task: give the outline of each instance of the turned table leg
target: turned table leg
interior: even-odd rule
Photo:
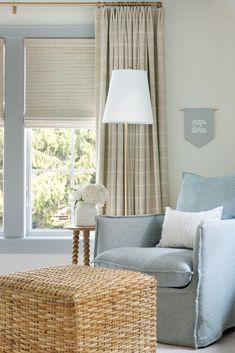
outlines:
[[[90,264],[90,252],[89,235],[89,231],[85,230],[83,232],[83,244],[84,250],[83,248],[84,254],[84,264],[85,266],[89,266]]]
[[[74,231],[73,234],[73,245],[72,260],[72,264],[78,264],[78,260],[79,244],[79,233],[81,232],[77,231]]]

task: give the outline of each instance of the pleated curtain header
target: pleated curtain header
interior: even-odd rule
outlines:
[[[93,38],[55,39],[26,39],[24,43],[25,45],[25,106],[24,121],[26,127],[84,127],[91,128],[95,126],[95,42]]]
[[[3,126],[4,122],[4,92],[5,80],[4,76],[5,68],[5,62],[4,64],[5,59],[4,54],[4,46],[5,48],[4,40],[0,38],[0,126]]]

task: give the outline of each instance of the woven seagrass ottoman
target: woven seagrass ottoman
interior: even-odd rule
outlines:
[[[156,283],[154,278],[140,273],[69,265],[16,273],[9,275],[0,276],[0,353],[120,353],[156,353]]]

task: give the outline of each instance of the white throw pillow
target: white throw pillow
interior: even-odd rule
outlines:
[[[162,247],[190,248],[193,248],[194,241],[197,231],[197,227],[205,220],[217,219],[221,219],[223,208],[222,206],[211,210],[200,212],[184,212],[176,210],[171,209],[170,207],[166,207],[166,209],[162,231],[160,242],[157,246]]]

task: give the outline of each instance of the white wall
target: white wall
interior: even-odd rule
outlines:
[[[169,167],[170,202],[173,207],[177,197],[182,171],[191,171],[206,176],[214,176],[235,173],[235,45],[235,0],[165,0],[166,26],[166,75],[168,123]],[[215,114],[215,139],[201,148],[195,147],[184,139],[183,121],[184,117],[180,109],[186,107],[215,107],[219,109]]]
[[[71,263],[71,256],[67,254],[0,254],[0,274],[5,274],[13,272],[26,270],[29,269],[45,267],[59,265],[67,264]]]
[[[28,269],[45,267],[58,265],[71,264],[72,258],[72,238],[71,241],[71,253],[33,253],[35,254],[29,253],[0,253],[0,275],[12,272],[27,270]],[[79,244],[79,253],[78,260],[79,264],[83,264],[83,242],[80,237]],[[90,240],[91,238],[90,249],[90,262],[93,258],[94,248],[94,234],[91,233]]]
[[[17,7],[17,15],[12,15],[12,11],[11,7],[7,7],[3,6],[5,7],[0,7],[0,24],[3,25],[87,25],[94,24],[94,7],[30,7]],[[57,2],[57,0],[50,0],[50,2]],[[84,3],[90,0],[83,0]],[[29,0],[32,2],[38,2],[36,1]]]
[[[166,34],[166,65],[169,159],[170,204],[174,207],[178,192],[182,170],[195,172],[207,176],[235,173],[235,159],[234,155],[235,149],[235,0],[165,0]],[[94,8],[19,8],[17,15],[12,15],[10,8],[0,8],[0,24],[4,25],[77,24],[94,24]],[[179,110],[186,107],[216,107],[220,109],[215,114],[215,139],[202,148],[195,147],[185,140],[183,134],[183,113]],[[39,254],[35,255],[15,254],[4,255],[0,254],[0,273],[10,272],[27,268],[69,262],[71,256],[65,255]]]

